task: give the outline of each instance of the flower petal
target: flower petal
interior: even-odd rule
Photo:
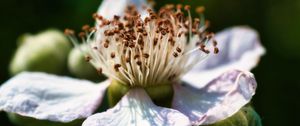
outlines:
[[[102,82],[101,84],[97,85],[89,81],[80,80],[64,77],[60,77],[43,73],[36,73],[24,72],[8,80],[0,89],[0,110],[3,110],[7,112],[16,113],[23,116],[32,117],[37,119],[54,121],[59,122],[68,122],[72,121],[76,119],[85,118],[91,115],[97,108],[101,102],[103,96],[106,88],[108,87],[109,81]]]
[[[131,89],[121,100],[115,107],[104,112],[91,116],[86,120],[84,121],[83,126],[102,126],[106,125],[111,126],[125,126],[129,125],[142,126],[181,126],[190,125],[189,119],[184,115],[176,110],[160,107],[154,105],[150,98],[144,90],[139,88]]]
[[[249,71],[257,65],[261,56],[265,53],[265,50],[260,43],[260,41],[257,32],[248,27],[243,26],[231,28],[221,32],[216,35],[216,39],[219,43],[218,44],[219,49],[220,47],[220,52],[215,55],[210,55],[202,62],[198,64],[189,72],[183,76],[183,80],[195,87],[200,88],[206,85],[199,85],[198,82],[202,82],[202,84],[206,84],[223,73],[229,70],[233,69],[237,69]]]
[[[123,15],[123,14],[125,10],[128,5],[135,5],[142,16],[148,13],[141,7],[144,6],[149,6],[151,5],[147,4],[146,0],[118,0],[118,2],[117,2],[113,0],[103,0],[102,4],[101,5],[98,10],[98,14],[101,15],[106,18],[111,19],[112,19],[114,15]]]
[[[256,82],[252,73],[235,70],[231,70],[223,74],[217,78],[212,81],[201,89],[196,89],[191,87],[187,85],[174,85],[174,93],[173,108],[178,110],[188,116],[193,123],[198,125],[203,124],[210,124],[224,119],[231,116],[235,113],[242,107],[250,101],[252,97],[255,93],[256,87]]]

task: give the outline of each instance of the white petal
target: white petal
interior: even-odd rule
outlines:
[[[258,63],[260,58],[265,52],[265,50],[260,43],[259,37],[257,32],[250,28],[246,27],[234,27],[221,32],[216,35],[216,39],[218,42],[218,47],[220,48],[220,52],[215,55],[213,54],[208,56],[208,58],[204,60],[200,63],[196,65],[193,69],[184,76],[183,75],[183,80],[190,84],[191,84],[195,87],[200,88],[206,85],[199,85],[197,82],[202,82],[202,84],[205,84],[209,82],[213,79],[219,76],[223,73],[229,70],[233,69],[237,69],[244,70],[248,71],[254,68]]]
[[[23,116],[33,117],[37,119],[54,121],[61,122],[69,122],[81,118],[85,118],[91,115],[97,108],[100,104],[105,91],[110,81],[101,82],[98,86],[89,81],[79,80],[66,77],[60,77],[43,73],[36,73],[24,72],[8,80],[0,89],[0,109],[5,111],[19,114]]]
[[[113,18],[114,15],[123,15],[125,10],[128,5],[135,5],[142,16],[148,13],[144,10],[143,10],[142,6],[149,6],[151,5],[147,4],[146,0],[117,0],[119,1],[111,0],[103,0],[102,4],[101,5],[98,10],[98,14],[102,15],[104,17],[109,19]]]
[[[184,115],[176,110],[160,107],[154,105],[149,97],[144,90],[145,89],[136,88],[130,90],[121,100],[116,106],[102,113],[96,114],[90,117],[84,121],[83,126],[140,126],[183,126],[190,125],[189,119]]]
[[[236,113],[239,109],[250,101],[252,97],[255,93],[256,87],[256,82],[252,73],[235,70],[231,70],[223,74],[217,78],[212,81],[201,89],[197,89],[190,87],[187,85],[180,85],[178,84],[174,86],[174,93],[173,108],[178,110],[188,116],[193,123],[198,125],[203,124],[210,124],[224,119]]]

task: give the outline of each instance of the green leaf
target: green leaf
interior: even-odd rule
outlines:
[[[250,105],[247,105],[242,108],[237,113],[230,117],[226,119],[221,121],[214,124],[208,125],[209,126],[262,126],[261,120],[259,116],[255,111]]]

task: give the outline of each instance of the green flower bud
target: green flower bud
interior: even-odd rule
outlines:
[[[57,30],[55,30],[51,29],[40,33],[36,35],[26,35],[22,36],[18,44],[18,49],[17,49],[11,62],[9,70],[11,75],[15,75],[23,71],[40,71],[57,74],[61,74],[64,70],[66,65],[67,56],[71,48],[71,45],[67,38],[65,37],[63,33]]]
[[[159,84],[161,85],[154,86],[144,87],[145,90],[148,94],[154,103],[157,105],[165,107],[171,107],[173,96],[174,93],[172,85],[168,84]],[[130,89],[131,88],[136,88],[134,87],[130,87],[120,83],[120,82],[113,80],[108,89],[108,98],[110,107],[112,107],[117,104],[120,100]]]
[[[105,78],[104,76],[97,74],[97,72],[96,70],[90,63],[86,62],[85,57],[82,52],[81,52],[79,48],[73,48],[71,52],[69,53],[68,62],[68,67],[70,72],[74,75],[79,78],[82,78],[92,80],[104,80]],[[81,47],[81,49],[85,49],[82,44]]]
[[[242,108],[237,113],[230,117],[226,119],[211,125],[208,126],[262,126],[262,124],[259,116],[255,111],[250,105],[247,105]]]
[[[12,113],[8,113],[8,117],[13,124],[17,126],[81,126],[81,125],[84,120],[85,119],[78,119],[68,123],[54,122],[53,122],[46,120],[38,120],[30,117],[26,117],[16,114]]]

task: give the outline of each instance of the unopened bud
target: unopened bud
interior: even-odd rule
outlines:
[[[20,38],[19,45],[19,46],[15,53],[13,58],[10,64],[10,71],[11,75],[15,75],[23,71],[40,71],[49,73],[60,74],[65,70],[66,63],[68,54],[71,48],[71,45],[67,38],[65,37],[63,33],[57,30],[53,30],[48,30],[40,33],[36,35],[24,35],[21,40]]]

